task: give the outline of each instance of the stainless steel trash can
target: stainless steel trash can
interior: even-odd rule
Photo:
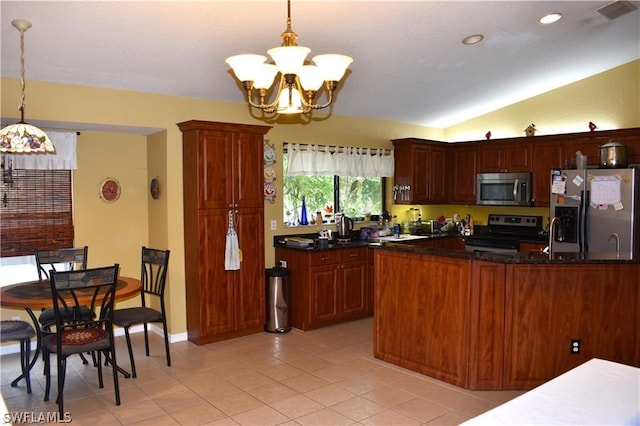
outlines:
[[[282,333],[290,331],[291,327],[289,323],[289,303],[288,299],[289,289],[289,271],[285,268],[277,267],[266,270],[266,316],[265,331],[270,332]]]

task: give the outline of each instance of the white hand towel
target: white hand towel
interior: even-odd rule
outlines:
[[[237,233],[235,227],[233,217],[233,213],[231,210],[229,213],[229,226],[228,231],[226,235],[225,258],[225,270],[240,270],[240,251]]]

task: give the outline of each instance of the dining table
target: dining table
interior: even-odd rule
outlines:
[[[7,308],[20,308],[25,309],[34,324],[36,332],[36,348],[28,367],[29,372],[37,360],[41,349],[41,345],[42,335],[38,320],[33,310],[39,310],[52,307],[53,303],[52,292],[49,280],[38,280],[8,285],[0,288],[0,306]],[[131,277],[119,276],[116,286],[115,300],[118,301],[134,297],[140,293],[142,285],[140,279]],[[90,305],[92,300],[93,293],[91,289],[77,289],[76,294],[80,303]],[[11,386],[15,387],[19,381],[23,378],[22,374],[11,382]],[[118,366],[118,370],[128,378],[130,374]]]

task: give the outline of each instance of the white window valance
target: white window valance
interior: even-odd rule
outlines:
[[[356,177],[392,177],[394,173],[394,161],[393,150],[388,150],[376,148],[346,147],[333,147],[322,145],[311,145],[291,143],[284,143],[284,149],[288,152],[287,176],[305,176],[332,175]]]
[[[76,132],[64,132],[46,131],[47,134],[53,142],[56,152],[52,154],[4,154],[5,161],[10,160],[13,169],[18,169],[62,170],[73,170],[77,169],[76,138]]]

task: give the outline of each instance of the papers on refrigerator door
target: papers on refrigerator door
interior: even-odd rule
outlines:
[[[552,194],[555,194],[560,195],[565,194],[566,190],[566,175],[555,174],[553,175],[552,186]]]
[[[613,205],[616,210],[621,210],[623,207],[621,201],[621,175],[612,175],[610,176],[589,176],[591,185],[591,198],[590,202],[592,207],[602,209],[604,206]]]

